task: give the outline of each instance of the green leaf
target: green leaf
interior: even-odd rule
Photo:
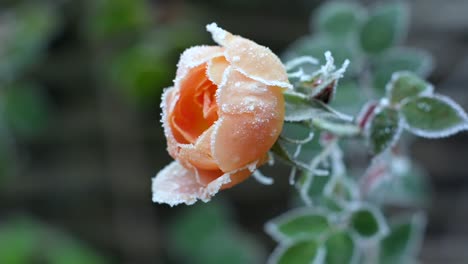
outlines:
[[[363,26],[360,33],[360,40],[361,48],[366,52],[373,54],[379,53],[389,48],[398,42],[407,31],[408,15],[408,8],[403,2],[392,2],[390,3],[382,4],[376,7],[371,13],[368,19]]]
[[[392,77],[391,82],[387,86],[387,93],[390,100],[392,104],[396,104],[407,98],[423,95],[432,95],[433,91],[433,86],[422,79],[413,73],[404,71],[402,72],[395,72]]]
[[[436,95],[432,96],[423,96],[402,101],[401,112],[404,118],[406,128],[412,133],[419,136],[429,138],[436,138],[450,136],[460,131],[468,129],[468,117],[464,110],[450,98],[440,95]]]
[[[204,264],[211,264],[224,263],[231,264],[258,263],[260,258],[262,251],[252,238],[238,229],[230,219],[231,218],[226,206],[216,202],[212,202],[208,204],[199,204],[185,209],[172,223],[169,230],[172,254],[175,257],[181,258],[181,262],[185,263]]]
[[[386,86],[391,80],[393,73],[399,71],[410,71],[421,77],[427,77],[433,67],[433,60],[431,55],[427,52],[418,49],[402,48],[393,48],[378,57],[375,62],[375,70],[373,76],[373,84],[379,93],[385,91]]]
[[[384,238],[381,243],[379,259],[380,259],[379,263],[383,264],[404,263],[412,263],[409,261],[417,256],[419,250],[423,235],[426,220],[421,214],[416,214],[411,219],[407,219],[391,225],[389,235]]]
[[[362,20],[365,15],[365,11],[362,6],[356,3],[352,2],[327,2],[321,6],[313,17],[316,27],[321,31],[330,34],[330,35],[338,38],[347,36],[351,33],[356,32]]]
[[[368,135],[368,140],[371,147],[373,153],[377,154],[381,152],[394,145],[398,139],[401,133],[402,129],[402,124],[398,111],[394,109],[390,108],[383,108],[375,114],[370,123]]]
[[[314,240],[304,240],[302,241],[297,241],[293,243],[280,245],[273,253],[268,261],[268,264],[301,264],[322,263],[323,256],[325,252],[324,248],[319,247],[318,243]]]
[[[331,107],[341,112],[349,114],[353,116],[357,115],[362,106],[366,103],[366,96],[364,96],[364,91],[358,86],[357,82],[349,80],[340,80],[337,87],[335,95],[333,99],[330,103]]]
[[[27,84],[19,84],[14,86],[10,87],[5,91],[4,105],[5,118],[8,124],[14,133],[23,137],[32,137],[42,132],[47,125],[49,112],[47,103],[43,95],[42,95],[37,87]]]
[[[355,243],[350,234],[346,232],[338,232],[331,235],[327,238],[325,242],[326,252],[325,262],[323,263],[330,264],[339,264],[354,263],[355,253],[356,250]]]
[[[372,206],[360,206],[353,211],[350,219],[350,223],[351,227],[361,238],[368,239],[385,236],[388,231],[388,228],[386,224],[383,216],[381,212],[376,208]]]
[[[327,218],[325,215],[309,209],[297,209],[288,212],[268,222],[265,227],[267,233],[273,237],[276,241],[281,242],[288,240],[319,238],[327,232],[329,231],[330,226]]]

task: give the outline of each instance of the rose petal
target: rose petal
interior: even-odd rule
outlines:
[[[175,91],[174,87],[170,87],[165,89],[162,95],[161,103],[162,113],[161,121],[164,129],[165,136],[167,140],[167,149],[169,154],[174,158],[177,156],[178,150],[177,142],[171,129],[169,123],[168,117],[168,113],[170,113],[174,107],[177,100]]]
[[[220,117],[214,126],[214,131],[212,135],[211,150],[213,157],[217,162],[221,170],[227,172],[239,168],[264,156],[273,145],[282,130],[284,111],[284,100],[280,87],[269,87],[248,78],[242,74],[236,71],[231,71],[228,75],[226,83],[218,89],[217,97]]]
[[[292,89],[292,85],[289,83],[285,68],[277,56],[269,49],[243,37],[233,35],[229,32],[217,26],[216,22],[207,25],[207,29],[212,35],[213,40],[226,48],[226,58],[232,66],[247,76],[258,81],[270,86],[276,86],[289,89]]]
[[[226,58],[231,64],[235,68],[250,78],[258,81],[270,86],[276,86],[288,89],[292,89],[292,85],[289,83],[285,68],[277,56],[269,49],[247,39],[235,35],[226,45]]]
[[[189,71],[191,69],[207,62],[213,58],[223,56],[224,51],[224,47],[214,46],[194,46],[184,51],[181,56],[177,65],[177,69],[176,78],[174,81],[176,87],[178,87],[179,82],[184,78]]]
[[[218,165],[212,157],[210,144],[212,132],[213,132],[213,127],[211,127],[203,133],[197,140],[198,141],[194,144],[181,145],[180,151],[178,155],[178,159],[183,161],[187,161],[195,167],[206,170],[214,170],[219,169]]]
[[[226,57],[215,57],[208,62],[207,73],[209,79],[214,83],[219,86],[221,85],[223,79],[223,75],[226,70],[229,66],[229,62],[224,58]]]
[[[176,160],[159,172],[157,176],[152,181],[152,188],[153,194],[152,198],[153,202],[170,204],[168,205],[172,206],[184,203],[190,205],[194,203],[199,199],[207,203],[213,195],[214,195],[220,190],[221,186],[230,182],[230,178],[228,174],[222,176],[211,182],[206,186],[199,184],[196,180],[194,173],[181,166]]]

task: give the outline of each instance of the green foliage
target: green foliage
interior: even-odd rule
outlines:
[[[181,257],[186,262],[197,264],[206,264],[225,263],[230,264],[259,263],[261,258],[261,251],[255,242],[230,221],[229,212],[221,204],[213,203],[208,204],[198,205],[188,209],[176,218],[169,230],[172,241],[172,245],[174,256]]]
[[[389,235],[382,240],[379,258],[379,263],[383,264],[404,263],[413,263],[420,245],[422,237],[422,233],[425,226],[425,220],[422,215],[416,214],[410,218],[401,220],[391,225]]]
[[[371,54],[375,54],[383,52],[398,42],[406,32],[407,28],[408,13],[407,6],[400,2],[393,2],[380,5],[371,10],[369,17],[362,27],[360,34],[360,42],[362,50]]]
[[[283,240],[314,239],[317,239],[324,235],[326,231],[330,228],[327,217],[321,213],[313,211],[302,210],[298,210],[293,212],[289,212],[283,216],[281,216],[270,221],[266,225],[266,231],[279,242]]]
[[[58,27],[59,22],[59,18],[54,9],[44,4],[23,4],[11,11],[11,14],[6,13],[0,13],[0,33],[2,36],[0,48],[0,82],[4,82],[11,81],[18,77],[27,67],[35,63],[43,54],[48,42]]]
[[[365,14],[365,10],[361,6],[356,3],[352,2],[343,2],[331,1],[324,4],[319,8],[315,16],[314,24],[318,29],[318,30],[331,35],[339,38],[349,36],[350,33],[357,32],[362,21],[361,21]]]
[[[114,37],[137,32],[141,32],[150,26],[151,20],[151,7],[147,0],[91,0],[89,5],[91,8],[87,28],[88,26],[88,32],[92,34],[94,38],[98,39],[107,40]]]
[[[4,106],[4,113],[7,124],[15,134],[24,137],[32,137],[42,132],[47,125],[49,114],[47,101],[36,86],[29,84],[16,84],[9,87],[3,92],[5,92],[3,100]]]
[[[392,48],[374,60],[375,67],[375,71],[373,74],[372,84],[379,94],[383,93],[394,72],[405,71],[410,71],[422,77],[426,77],[432,68],[432,57],[426,52],[421,50],[404,48]]]
[[[321,263],[323,258],[323,248],[320,248],[315,240],[304,240],[300,241],[296,241],[286,245],[281,246],[275,250],[273,257],[269,259],[268,264],[302,264],[317,263]]]
[[[398,104],[404,99],[416,96],[425,95],[431,95],[433,91],[433,87],[428,83],[417,76],[413,73],[409,72],[394,72],[391,82],[387,86],[387,90],[388,96],[392,104]]]
[[[387,232],[387,228],[383,222],[383,217],[377,209],[372,207],[367,208],[363,207],[356,210],[352,212],[351,221],[351,228],[360,236],[364,238],[371,238],[379,235],[383,235]]]
[[[423,137],[435,138],[448,136],[468,128],[468,118],[464,110],[451,99],[447,97],[439,95],[432,96],[423,96],[410,99],[403,103],[401,109],[406,125],[410,132]]]
[[[357,82],[350,80],[344,80],[339,82],[339,89],[337,89],[336,93],[333,99],[330,104],[330,106],[344,113],[348,113],[352,115],[357,115],[359,111],[361,106],[365,104],[366,100],[365,96],[363,96],[364,90],[359,86]]]
[[[370,122],[369,133],[369,137],[371,149],[373,153],[377,154],[385,150],[395,144],[397,140],[402,129],[402,124],[400,120],[399,112],[395,109],[389,108],[384,108],[377,112]]]
[[[85,245],[71,238],[64,234],[57,232],[42,224],[23,217],[21,218],[15,218],[3,223],[0,227],[0,263],[17,264],[42,263],[59,264],[76,264],[80,263],[97,264],[103,264],[108,262]]]
[[[326,254],[325,263],[330,264],[341,264],[352,263],[356,257],[356,246],[354,241],[351,235],[346,232],[341,231],[332,234],[325,240]]]
[[[111,63],[110,72],[111,78],[115,83],[116,86],[121,88],[124,94],[130,98],[134,99],[147,104],[154,102],[155,98],[159,97],[162,91],[162,87],[158,86],[159,83],[169,82],[169,78],[172,68],[162,62],[167,61],[167,50],[156,44],[156,41],[150,39],[145,43],[140,43],[117,54]]]

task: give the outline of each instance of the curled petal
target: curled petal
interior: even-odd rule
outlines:
[[[207,25],[207,29],[212,35],[214,41],[223,46],[226,47],[226,57],[230,64],[238,70],[249,77],[270,86],[276,86],[288,89],[292,89],[292,85],[289,83],[285,68],[279,59],[271,50],[252,41],[239,36],[234,35],[217,26],[216,22]]]
[[[273,145],[282,130],[284,114],[284,100],[280,87],[270,87],[250,79],[236,71],[231,71],[228,75],[226,83],[218,89],[217,99],[219,107],[219,113],[220,117],[216,122],[214,126],[214,131],[212,135],[211,150],[213,157],[217,162],[222,171],[232,171],[258,159],[264,156]]]
[[[162,113],[161,121],[164,129],[165,136],[167,140],[167,149],[169,153],[172,157],[176,157],[178,152],[178,144],[170,127],[168,118],[168,113],[172,112],[174,107],[177,100],[177,95],[176,95],[174,87],[170,87],[165,89],[162,95],[161,103]]]
[[[214,58],[208,62],[207,71],[207,75],[210,80],[215,84],[219,86],[222,84],[223,78],[224,73],[229,66],[229,62],[224,58],[226,57],[216,57]]]
[[[184,51],[179,60],[177,65],[177,69],[176,78],[174,82],[177,88],[182,79],[186,76],[190,69],[201,65],[207,62],[216,57],[223,56],[224,54],[224,48],[217,46],[194,46]]]
[[[213,130],[215,130],[211,127],[203,133],[197,140],[196,144],[186,144],[180,145],[180,151],[177,157],[180,160],[189,162],[194,167],[206,170],[215,170],[219,168],[212,156],[211,149],[211,138]]]
[[[207,202],[221,189],[221,186],[230,182],[230,177],[228,173],[216,179],[205,186],[197,182],[196,177],[193,172],[188,170],[176,161],[174,161],[159,172],[157,176],[152,179],[152,188],[153,194],[152,198],[153,202],[161,203],[165,203],[173,206],[184,203],[188,205],[195,203],[198,199]]]

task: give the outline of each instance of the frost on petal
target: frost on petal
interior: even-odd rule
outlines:
[[[174,136],[170,127],[168,117],[168,113],[171,113],[177,101],[177,96],[174,87],[170,87],[165,89],[162,95],[161,103],[162,113],[161,121],[164,129],[164,133],[167,141],[167,149],[169,153],[172,157],[176,157],[178,150],[178,144]]]
[[[207,62],[213,58],[223,56],[224,48],[217,46],[194,46],[184,51],[181,56],[177,65],[177,70],[175,82],[175,86],[177,87],[179,82],[186,76],[189,70],[202,64]]]
[[[174,161],[163,169],[157,175],[152,181],[152,190],[153,194],[152,198],[153,202],[169,204],[171,206],[177,205],[183,203],[190,205],[196,202],[197,198],[200,198],[200,194],[203,187],[197,182],[194,174],[182,166],[176,161]]]
[[[220,190],[223,185],[227,184],[231,181],[229,173],[217,178],[206,185],[203,185],[198,182],[193,172],[185,168],[176,161],[174,161],[158,173],[156,177],[153,178],[152,183],[152,201],[158,203],[164,203],[173,206],[184,203],[188,205],[194,204],[197,200],[201,200],[207,202]]]
[[[283,65],[277,56],[269,49],[247,39],[237,36],[233,36],[232,40],[225,44],[226,50],[226,57],[233,67],[250,78],[258,81],[270,86],[276,86],[284,88],[292,89],[292,85],[289,83],[286,71]]]
[[[284,115],[284,100],[280,87],[269,87],[248,78],[236,71],[231,71],[225,84],[219,88],[217,98],[220,119],[215,123],[212,138],[212,151],[213,157],[217,162],[221,170],[225,171],[232,171],[264,156],[273,145],[282,130]]]
[[[212,157],[210,145],[211,137],[214,128],[211,127],[203,133],[197,140],[194,144],[187,144],[181,145],[180,151],[178,155],[178,160],[183,160],[188,162],[195,167],[206,170],[215,170],[219,168],[217,164]]]
[[[230,32],[226,31],[218,26],[216,23],[211,23],[206,26],[207,31],[211,33],[213,40],[217,43],[221,45],[225,45],[231,39],[232,35]]]
[[[223,80],[223,77],[226,70],[229,66],[229,62],[224,58],[226,57],[215,57],[208,62],[207,71],[207,75],[209,79],[210,80],[215,84],[219,86],[220,86]]]

